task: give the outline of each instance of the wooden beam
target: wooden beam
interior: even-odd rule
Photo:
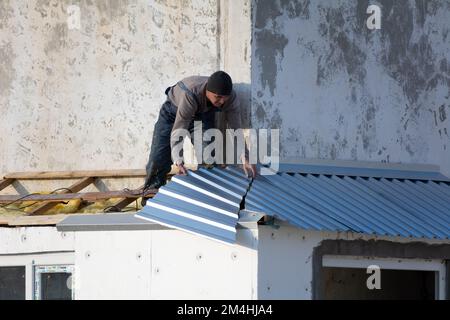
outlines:
[[[134,198],[127,198],[120,200],[115,204],[110,207],[106,212],[115,212],[120,211],[127,206],[137,200]],[[144,186],[143,184],[141,187],[136,190],[138,190],[142,189]],[[153,197],[155,195],[150,195],[149,198]]]
[[[120,200],[115,204],[111,205],[108,209],[105,210],[105,212],[119,212],[124,208],[133,202],[136,201],[136,198],[127,198]]]
[[[103,178],[114,178],[137,177],[137,178],[146,176],[146,172],[145,169],[124,169],[120,170],[102,170],[80,171],[51,171],[29,172],[17,172],[5,175],[4,179],[31,180],[41,180],[73,179],[82,178],[86,177]],[[178,171],[174,165],[173,165],[170,173],[168,174],[171,175],[176,174]],[[197,166],[186,165],[186,168],[192,170],[196,170]]]
[[[69,193],[69,191],[76,193],[80,191],[88,186],[94,182],[95,178],[91,177],[85,177],[67,188],[70,189],[62,191],[61,194]],[[30,216],[34,215],[38,215],[44,213],[58,204],[57,202],[45,202],[28,214]]]
[[[31,217],[29,216],[23,216],[17,217],[13,219],[9,219],[8,226],[12,227],[27,226],[42,226],[47,225],[51,226],[55,225],[65,219],[65,218],[70,215],[64,214],[56,214],[58,215],[36,216]]]
[[[18,172],[9,174],[5,176],[5,179],[35,180],[46,179],[69,179],[89,177],[103,178],[134,177],[145,177],[147,172],[143,169],[128,169],[126,170],[114,170],[80,171],[59,171],[25,172]]]
[[[136,199],[142,197],[142,196],[149,197],[157,193],[157,189],[150,189],[144,194],[134,193],[127,191],[119,191],[99,192],[79,193],[57,194],[34,195],[30,195],[19,201],[46,201],[57,202],[66,201],[74,199],[80,199],[88,201],[92,201],[103,200],[113,198],[131,198]],[[0,203],[7,203],[11,202],[16,201],[24,197],[23,195],[0,195]]]
[[[10,185],[16,180],[12,178],[6,178],[2,180],[0,180],[0,191],[4,189]]]
[[[10,216],[4,217],[0,215],[0,226],[8,226],[8,225],[10,222],[11,221],[17,217],[12,217]]]

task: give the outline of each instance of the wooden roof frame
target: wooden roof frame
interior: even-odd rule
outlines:
[[[0,204],[5,204],[20,200],[42,202],[42,204],[27,215],[39,215],[44,213],[62,201],[66,201],[76,199],[80,199],[90,201],[103,200],[113,198],[123,198],[116,203],[112,207],[115,211],[119,211],[140,197],[153,197],[156,193],[158,189],[150,189],[143,193],[142,186],[135,190],[126,190],[102,192],[95,192],[79,193],[84,189],[93,183],[96,179],[107,178],[142,178],[146,176],[145,170],[137,169],[130,169],[126,170],[66,171],[17,172],[6,175],[0,182],[0,191],[17,181],[24,180],[49,180],[80,179],[59,193],[40,195],[35,194],[25,195],[0,195]]]

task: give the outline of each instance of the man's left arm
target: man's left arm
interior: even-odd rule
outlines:
[[[228,105],[225,111],[225,117],[229,128],[235,130],[240,130],[242,135],[243,133],[242,123],[241,116],[241,106],[239,100],[233,90],[233,93],[231,97]],[[251,171],[252,177],[256,177],[256,164],[249,164],[249,153],[245,137],[241,137],[245,142],[243,152],[239,155],[242,161],[244,173],[248,176]]]

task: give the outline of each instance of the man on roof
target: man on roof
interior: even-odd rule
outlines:
[[[217,71],[208,77],[202,76],[193,76],[185,78],[173,86],[166,89],[167,100],[161,107],[158,119],[154,127],[152,145],[146,170],[147,174],[144,189],[158,188],[166,183],[166,176],[170,172],[173,162],[177,167],[180,175],[187,173],[184,163],[182,153],[178,154],[173,150],[182,150],[183,139],[179,137],[177,128],[187,130],[192,134],[194,129],[194,121],[202,121],[202,131],[215,127],[215,112],[223,112],[229,129],[241,129],[241,112],[236,94],[234,90],[231,77],[223,71]],[[241,157],[243,169],[246,175],[256,176],[256,166],[249,163],[247,151]]]

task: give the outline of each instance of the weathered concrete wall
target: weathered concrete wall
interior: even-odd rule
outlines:
[[[281,156],[288,157],[438,164],[446,173],[450,174],[450,118],[450,65],[449,36],[450,2],[446,0],[404,0],[356,1],[301,0],[297,1],[281,0],[273,1],[253,0],[252,91],[252,123],[254,127],[281,128]],[[367,9],[370,4],[379,5],[382,11],[381,30],[370,30],[366,27]]]
[[[219,14],[220,30],[220,48],[219,52],[221,68],[233,75],[234,87],[240,99],[243,113],[242,114],[243,125],[246,129],[250,126],[251,82],[251,6],[251,0],[242,0],[238,1],[228,0],[220,0]]]
[[[184,76],[198,74],[210,74],[220,65],[217,52],[218,48],[217,19],[218,6],[216,0],[196,1],[79,0],[74,1],[44,0],[23,1],[1,0],[0,5],[0,115],[0,174],[15,171],[38,170],[72,170],[95,169],[144,168],[147,160],[153,127],[160,107],[164,99],[164,89]],[[80,10],[80,29],[72,28],[68,24],[68,5],[78,5]]]

